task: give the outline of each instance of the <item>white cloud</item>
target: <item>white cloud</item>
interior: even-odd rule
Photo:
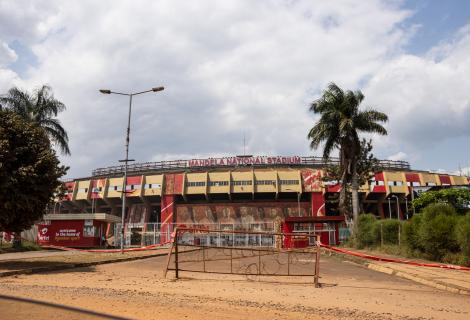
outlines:
[[[390,121],[388,127],[391,134],[388,139],[382,139],[379,143],[382,147],[392,149],[405,148],[411,157],[418,157],[423,148],[431,148],[438,143],[456,138],[470,136],[470,97],[468,93],[470,82],[470,29],[470,25],[461,29],[455,38],[448,42],[440,44],[432,49],[423,57],[408,55],[401,55],[383,65],[372,78],[365,90],[367,94],[367,102],[381,109],[389,114]]]
[[[248,154],[310,154],[305,134],[315,119],[307,110],[309,102],[317,97],[328,82],[333,81],[346,88],[356,89],[368,79],[373,79],[364,90],[369,101],[390,113],[390,138],[378,144],[385,155],[402,151],[400,144],[406,144],[405,137],[410,134],[418,138],[426,134],[407,125],[418,110],[431,121],[443,119],[428,107],[440,109],[450,105],[451,115],[446,118],[452,125],[443,125],[449,135],[466,133],[461,117],[467,115],[463,86],[453,95],[444,90],[436,79],[444,77],[447,88],[465,83],[468,64],[458,68],[467,51],[466,36],[461,34],[449,50],[432,51],[443,60],[429,56],[422,58],[403,54],[403,47],[416,31],[415,25],[405,30],[400,25],[411,13],[387,2],[346,0],[333,2],[291,1],[141,1],[137,7],[133,1],[82,1],[78,2],[40,1],[0,1],[0,38],[7,43],[19,39],[31,46],[37,58],[37,66],[29,69],[21,84],[32,89],[46,82],[53,87],[57,97],[69,107],[60,118],[69,132],[72,156],[62,160],[71,166],[71,176],[89,174],[93,168],[113,164],[123,157],[127,106],[126,97],[99,95],[98,89],[107,87],[117,91],[139,90],[158,85],[166,85],[164,92],[134,97],[130,156],[140,161],[214,155],[239,154],[243,152],[242,138],[245,132]],[[17,84],[16,75],[12,70],[5,83]],[[412,160],[417,155],[403,149]],[[436,92],[432,99],[428,98],[429,90]],[[0,65],[0,91],[2,87],[2,71]]]
[[[407,160],[407,155],[406,153],[399,151],[401,152],[396,153],[392,155],[387,158],[389,160],[397,161],[400,160]]]

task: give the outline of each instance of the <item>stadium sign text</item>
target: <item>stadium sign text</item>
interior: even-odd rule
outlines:
[[[252,165],[265,165],[288,164],[301,164],[301,158],[298,156],[285,157],[279,156],[251,156],[247,157],[228,157],[220,158],[198,159],[188,160],[188,167],[199,167],[222,166]]]

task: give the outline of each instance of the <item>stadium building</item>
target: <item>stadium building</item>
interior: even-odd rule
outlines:
[[[255,228],[278,223],[285,231],[314,230],[321,233],[322,242],[336,244],[341,241],[340,229],[345,227],[344,217],[339,215],[337,207],[340,185],[327,184],[323,180],[325,166],[339,163],[335,158],[326,163],[322,158],[293,156],[289,157],[273,156],[237,156],[233,157],[152,162],[129,165],[127,183],[123,192],[123,179],[124,165],[95,169],[90,177],[65,181],[65,195],[49,208],[49,212],[38,227],[38,238],[40,243],[80,247],[98,246],[115,233],[114,227],[121,221],[122,195],[126,195],[126,231],[133,234],[164,233],[176,225],[216,226],[220,228],[241,226]],[[373,213],[382,218],[407,219],[412,213],[410,202],[417,193],[431,188],[470,185],[470,177],[411,170],[409,163],[402,161],[381,160],[373,178],[359,189],[365,212]],[[140,236],[141,244],[149,243]],[[165,241],[165,237],[158,237],[160,242]]]

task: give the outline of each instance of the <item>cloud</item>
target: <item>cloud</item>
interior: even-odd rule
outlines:
[[[402,153],[401,151],[397,153],[392,155],[387,158],[389,160],[397,161],[402,160],[406,160],[407,158],[407,154],[403,152]]]
[[[470,130],[469,122],[470,116],[470,96],[468,95],[470,66],[470,25],[461,29],[454,38],[449,41],[441,43],[432,49],[423,57],[403,54],[385,64],[376,72],[365,89],[367,93],[367,102],[386,112],[390,118],[388,129],[393,134],[379,142],[383,148],[404,148],[411,157],[416,157],[426,148],[431,149],[439,143],[449,143],[453,139],[470,136]]]
[[[308,104],[317,97],[328,82],[333,81],[346,88],[356,89],[365,84],[364,91],[370,103],[390,113],[390,138],[378,142],[379,157],[402,151],[412,159],[417,156],[405,147],[414,140],[426,145],[427,135],[450,137],[467,133],[462,120],[468,111],[464,94],[468,64],[458,67],[468,49],[465,31],[452,43],[440,46],[424,57],[409,56],[402,50],[417,30],[414,25],[405,30],[402,24],[411,14],[394,2],[345,0],[313,2],[306,1],[145,1],[136,6],[133,1],[82,1],[78,2],[40,1],[0,2],[0,41],[7,43],[18,41],[29,46],[37,59],[20,80],[12,69],[0,66],[0,90],[16,84],[32,89],[46,82],[52,86],[57,97],[67,105],[68,110],[59,117],[69,132],[72,157],[61,157],[71,168],[69,176],[87,176],[93,168],[115,164],[124,157],[124,140],[128,102],[126,96],[100,95],[97,89],[108,88],[118,91],[137,91],[164,84],[166,91],[134,97],[133,104],[130,156],[138,161],[217,155],[230,155],[243,153],[243,136],[246,135],[247,153],[257,154],[306,155],[314,153],[308,149],[306,133],[316,119],[308,110]],[[443,121],[441,135],[428,129],[428,124],[414,122],[417,127],[424,126],[423,132],[413,126],[409,118],[421,113],[424,121]],[[432,110],[443,110],[446,105],[450,115],[443,117]],[[438,78],[445,79],[446,90],[439,85]],[[429,98],[429,90],[433,91],[433,98]]]

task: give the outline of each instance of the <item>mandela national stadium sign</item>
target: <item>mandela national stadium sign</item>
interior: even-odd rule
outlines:
[[[301,164],[301,156],[292,156],[288,157],[278,156],[236,156],[234,157],[213,158],[205,159],[198,159],[188,160],[187,165],[189,167],[199,167],[222,166],[250,165],[265,165],[288,164]]]

